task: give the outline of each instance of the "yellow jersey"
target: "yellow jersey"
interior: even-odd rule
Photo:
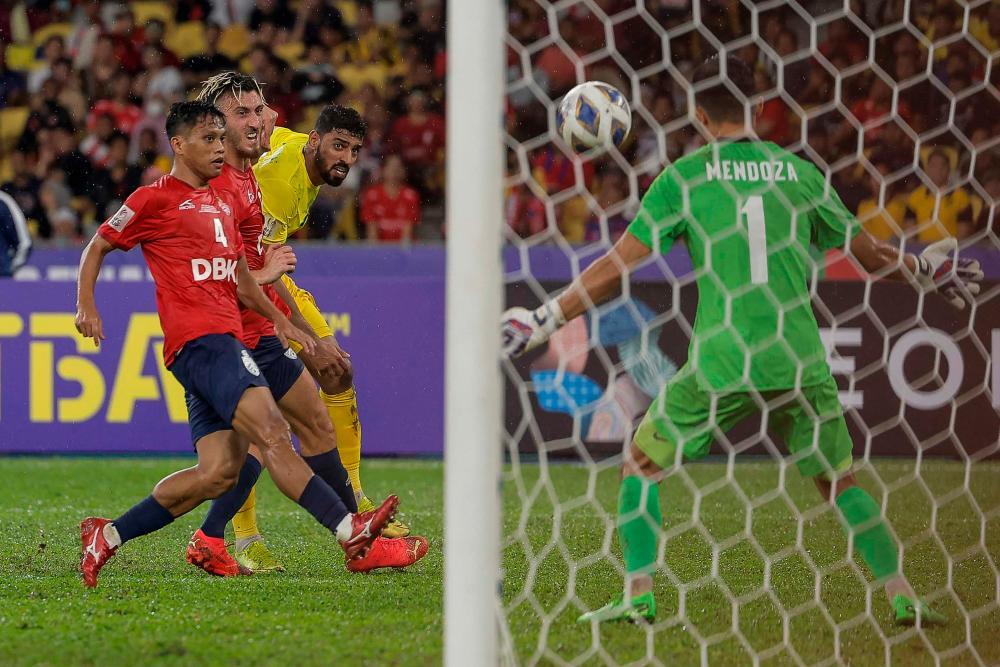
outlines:
[[[876,198],[869,198],[862,201],[858,208],[857,217],[862,223],[864,229],[875,238],[885,241],[889,241],[903,234],[904,222],[907,204],[906,197],[902,195],[897,195],[887,201],[884,209],[880,207]]]
[[[253,167],[255,176],[260,189],[264,216],[263,241],[267,244],[284,244],[290,235],[307,225],[309,212],[320,190],[320,186],[313,185],[307,172],[302,150],[308,139],[308,135],[277,126],[271,136],[271,150],[263,155]]]
[[[957,188],[949,193],[940,195],[940,205],[937,211],[937,219],[934,218],[935,209],[938,199],[926,186],[921,185],[910,194],[907,200],[906,218],[916,221],[918,240],[923,243],[931,243],[950,237],[958,237],[959,223],[972,223],[972,200],[964,188]]]

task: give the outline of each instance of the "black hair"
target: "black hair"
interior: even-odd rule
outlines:
[[[367,123],[355,109],[337,104],[328,104],[323,108],[316,121],[314,129],[321,136],[335,130],[343,131],[359,139],[364,140],[367,130]]]
[[[224,127],[226,116],[211,103],[206,101],[194,100],[196,101],[184,101],[173,104],[170,108],[166,121],[166,131],[169,138],[185,134],[205,119],[209,117],[219,120]]]
[[[754,95],[754,78],[752,70],[740,59],[731,55],[725,57],[725,73],[721,72],[720,56],[716,54],[707,59],[695,69],[691,82],[696,86],[695,95],[695,105],[703,109],[710,119],[714,121],[742,122],[744,118],[744,101]],[[742,95],[742,99],[730,87],[735,87]]]

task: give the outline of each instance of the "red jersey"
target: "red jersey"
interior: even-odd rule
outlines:
[[[242,331],[238,301],[236,272],[239,259],[244,255],[243,246],[230,205],[220,197],[212,186],[199,190],[168,174],[147,186],[140,187],[128,197],[118,212],[99,227],[98,233],[114,247],[127,251],[139,243],[156,285],[157,306],[164,337],[164,363],[169,368],[185,343],[208,334],[230,334],[239,339]]]
[[[440,115],[429,113],[423,123],[415,123],[409,116],[404,116],[398,119],[393,123],[389,139],[394,150],[398,151],[405,162],[412,165],[429,166],[434,164],[445,147],[445,125],[444,120]]]
[[[361,199],[361,219],[364,224],[374,224],[377,240],[394,241],[402,240],[405,229],[419,224],[421,213],[419,194],[412,188],[403,185],[395,197],[390,196],[382,183],[365,189]]]
[[[252,169],[247,169],[244,173],[226,163],[218,177],[212,180],[211,185],[223,198],[233,206],[233,213],[242,241],[249,269],[255,271],[264,267],[263,225],[264,221],[259,187]],[[250,349],[256,348],[261,337],[274,335],[274,327],[271,321],[240,303],[243,331],[242,342]],[[272,285],[263,285],[262,289],[267,297],[287,316],[290,312]]]

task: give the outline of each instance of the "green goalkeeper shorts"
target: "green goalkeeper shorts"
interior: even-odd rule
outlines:
[[[837,385],[831,376],[821,384],[805,387],[801,391],[789,390],[763,391],[757,397],[747,392],[713,393],[700,388],[693,373],[682,370],[660,393],[651,405],[635,436],[635,445],[662,469],[675,465],[678,447],[685,461],[694,461],[706,456],[717,433],[725,433],[742,420],[755,414],[762,414],[766,406],[766,425],[784,441],[801,474],[808,477],[820,475],[833,479],[849,470],[853,462],[852,452],[853,446],[839,401]]]

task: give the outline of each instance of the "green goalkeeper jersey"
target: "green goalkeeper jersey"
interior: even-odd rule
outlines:
[[[687,370],[694,371],[702,388],[716,391],[771,390],[816,385],[831,375],[810,300],[820,268],[810,256],[810,244],[821,250],[847,246],[860,227],[816,166],[769,142],[713,142],[666,168],[652,183],[627,231],[654,251],[665,255],[677,238],[685,241],[694,266],[699,296]]]

